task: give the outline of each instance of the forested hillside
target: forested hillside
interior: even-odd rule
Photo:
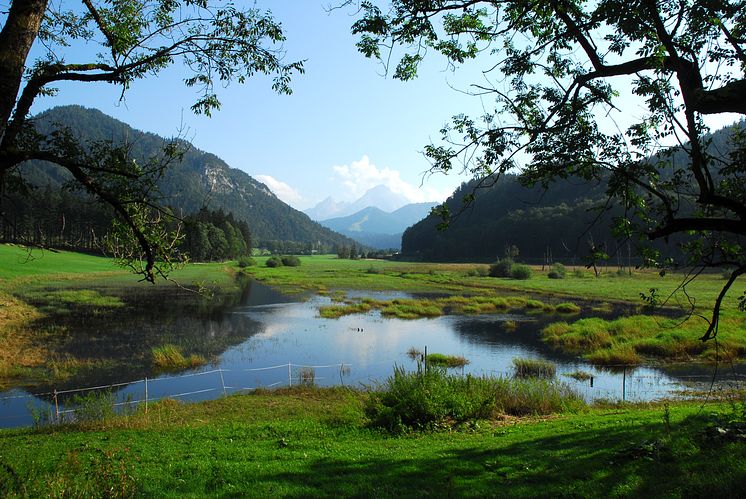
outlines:
[[[171,207],[183,217],[196,213],[203,207],[232,214],[236,220],[248,223],[255,246],[269,246],[274,249],[290,251],[312,248],[331,251],[339,244],[351,245],[350,240],[312,221],[304,214],[283,203],[264,185],[240,170],[230,167],[217,156],[198,150],[185,141],[180,141],[185,152],[182,161],[173,164],[159,183],[158,188],[163,195],[162,204]],[[70,192],[64,188],[69,178],[60,168],[42,162],[26,163],[18,171],[35,188],[30,193],[8,192],[3,204],[5,220],[1,221],[0,234],[4,240],[28,240],[38,242],[42,239],[48,244],[64,244],[84,248],[90,247],[95,235],[100,237],[107,228],[111,217],[111,211],[79,191]],[[166,141],[157,135],[139,131],[96,110],[73,105],[50,109],[34,118],[37,129],[45,135],[60,127],[68,127],[81,142],[109,140],[130,145],[130,157],[143,161],[160,152]]]
[[[445,203],[455,216],[447,229],[437,230],[441,219],[432,215],[406,230],[402,239],[402,255],[408,258],[430,260],[493,260],[504,256],[507,248],[514,246],[519,250],[519,259],[538,262],[550,259],[564,261],[581,261],[588,256],[592,247],[603,250],[612,263],[625,263],[637,253],[633,242],[620,241],[612,233],[612,219],[622,214],[619,208],[607,209],[604,181],[589,183],[580,179],[567,179],[555,182],[547,190],[540,186],[528,187],[521,185],[516,175],[503,175],[492,187],[475,189],[480,182],[476,180],[461,185]],[[725,129],[711,134],[708,152],[714,156],[725,157],[730,150]],[[673,256],[680,255],[674,238],[669,238],[669,245],[658,241],[656,245],[663,253]],[[669,161],[686,161],[686,154],[676,152]],[[476,195],[474,201],[465,208],[462,200],[472,194]],[[482,185],[493,184],[487,179]]]

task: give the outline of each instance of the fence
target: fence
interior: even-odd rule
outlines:
[[[112,397],[104,403],[120,410],[140,406],[147,413],[149,404],[167,398],[173,399],[204,400],[231,393],[247,392],[262,388],[271,388],[279,386],[349,384],[372,380],[373,375],[349,380],[352,364],[344,363],[324,365],[309,365],[288,363],[268,367],[236,369],[219,368],[187,374],[138,379],[133,381],[37,393],[25,393],[0,397],[0,405],[6,406],[0,418],[0,427],[28,425],[42,420],[51,424],[76,420],[88,394],[107,394]],[[742,381],[746,381],[746,373],[721,368],[713,373],[671,376],[635,366],[620,365],[595,368],[583,379],[573,379],[568,365],[556,377],[567,382],[588,400],[606,399],[639,401],[674,396],[687,390],[740,389]],[[514,371],[491,370],[483,374],[507,377],[514,375]],[[261,373],[264,379],[253,384],[247,382],[250,373]],[[387,361],[375,364],[391,366],[392,362]],[[588,365],[577,365],[578,369],[588,369]],[[275,377],[266,377],[273,372]]]
[[[334,379],[339,384],[345,385],[345,378],[350,372],[351,364],[309,365],[288,363],[279,365],[259,368],[231,369],[221,368],[181,375],[139,379],[131,381],[79,388],[13,395],[0,397],[0,403],[6,404],[11,403],[10,415],[0,416],[0,427],[18,425],[2,423],[17,420],[25,420],[20,424],[29,424],[41,420],[51,423],[59,423],[75,420],[81,406],[86,403],[85,394],[113,394],[117,392],[109,405],[115,408],[143,406],[144,411],[148,412],[148,405],[166,398],[177,399],[204,400],[231,393],[248,392],[263,388],[271,388],[279,386],[310,385]],[[254,386],[244,386],[241,380],[246,378],[245,373],[255,373],[277,371],[282,373],[277,381],[270,383],[259,383]],[[317,370],[332,370],[327,377],[317,375]],[[196,378],[207,378],[207,384],[203,383],[204,388],[200,388]],[[183,389],[188,379],[191,389]],[[233,374],[233,383],[229,378]]]

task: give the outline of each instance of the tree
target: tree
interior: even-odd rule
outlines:
[[[198,97],[191,108],[196,113],[209,115],[221,106],[215,91],[215,84],[241,83],[258,73],[273,76],[273,90],[288,94],[291,75],[303,72],[303,62],[283,63],[280,43],[285,39],[281,27],[270,14],[254,9],[241,10],[229,2],[218,7],[204,0],[82,0],[82,6],[77,2],[38,0],[11,0],[0,34],[0,194],[26,188],[23,170],[25,160],[44,160],[60,166],[73,176],[72,187],[86,191],[113,208],[119,222],[108,239],[112,250],[148,281],[167,274],[180,233],[172,229],[172,215],[158,196],[156,182],[172,162],[180,159],[180,142],[175,140],[166,146],[161,155],[141,164],[130,158],[128,145],[103,142],[80,143],[69,129],[60,129],[42,136],[34,127],[28,113],[36,98],[55,94],[54,84],[65,81],[86,84],[101,82],[120,86],[123,94],[137,80],[155,75],[166,67],[179,63],[188,71],[183,83],[198,90]],[[89,60],[72,62],[81,47],[100,47],[100,53]],[[31,60],[32,47],[42,55]]]
[[[742,0],[488,0],[392,0],[387,12],[368,1],[353,2],[361,11],[351,30],[360,36],[357,46],[364,55],[378,58],[396,79],[413,79],[427,50],[441,53],[453,67],[471,60],[484,64],[484,80],[474,84],[471,91],[484,99],[491,96],[496,104],[481,117],[457,116],[441,130],[444,144],[424,147],[434,171],[449,172],[458,165],[489,182],[522,163],[521,178],[525,184],[549,187],[555,180],[571,177],[606,182],[609,203],[623,207],[623,215],[614,220],[618,236],[653,241],[672,237],[681,242],[687,261],[673,263],[692,265],[695,275],[708,265],[732,269],[714,305],[704,340],[716,336],[722,300],[739,275],[746,273],[746,130],[734,126],[727,151],[716,151],[711,145],[703,117],[725,113],[746,114],[746,11]],[[652,264],[667,265],[661,255],[649,249],[644,255]],[[740,309],[746,308],[746,294],[739,299]],[[617,89],[631,88],[630,96]]]

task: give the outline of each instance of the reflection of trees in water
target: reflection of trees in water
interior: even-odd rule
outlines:
[[[109,294],[116,293],[127,306],[92,314],[83,307],[71,310],[63,316],[46,318],[31,326],[40,330],[65,330],[64,336],[57,338],[52,348],[59,358],[72,358],[73,363],[79,361],[83,366],[74,368],[74,373],[62,381],[47,382],[26,387],[30,391],[46,391],[53,388],[61,390],[92,385],[101,385],[151,377],[158,374],[152,367],[152,348],[166,344],[179,345],[185,354],[198,354],[209,360],[221,354],[229,348],[264,330],[264,325],[243,314],[233,314],[228,311],[241,304],[257,302],[261,299],[277,299],[276,292],[244,279],[237,287],[229,291],[221,291],[209,296],[174,287],[141,287],[113,290],[107,290]],[[93,360],[89,367],[85,364],[87,360]]]
[[[492,349],[507,348],[538,352],[543,356],[557,362],[563,362],[578,361],[575,356],[564,354],[553,349],[541,340],[540,332],[546,325],[559,319],[555,317],[543,315],[531,316],[517,316],[492,316],[462,317],[454,322],[454,328],[463,339],[469,343]],[[515,327],[505,327],[506,319],[515,322]]]

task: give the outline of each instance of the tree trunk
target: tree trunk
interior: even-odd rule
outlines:
[[[3,139],[8,123],[11,118],[25,69],[27,57],[39,31],[47,5],[48,0],[13,0],[4,26],[0,34],[0,142]]]

